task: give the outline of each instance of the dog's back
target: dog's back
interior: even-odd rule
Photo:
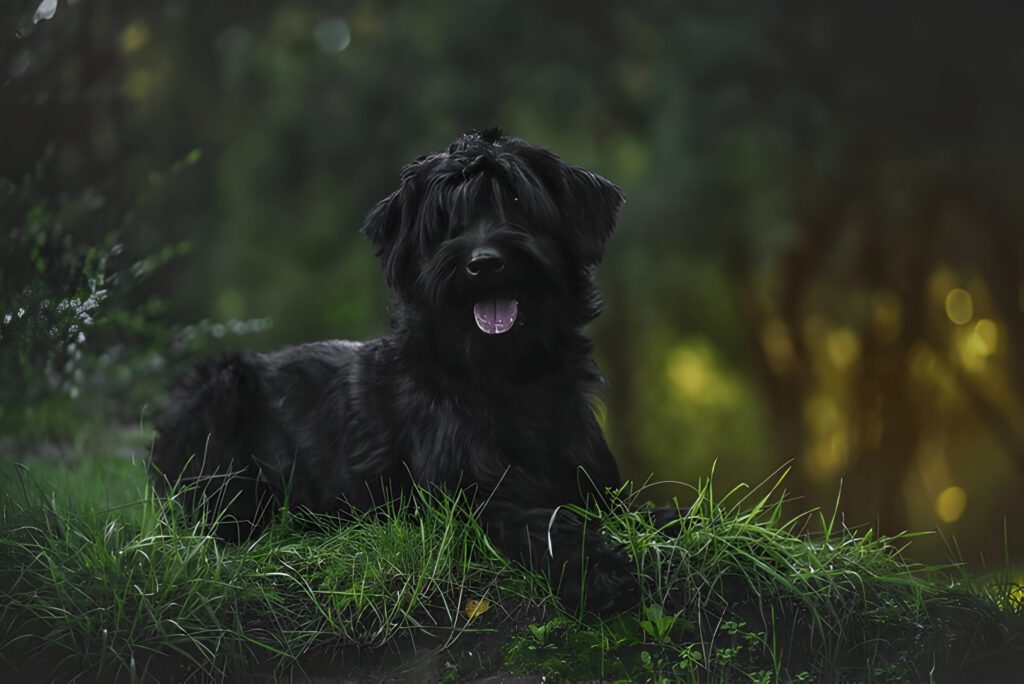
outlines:
[[[215,526],[216,533],[223,538],[235,541],[249,537],[265,517],[270,503],[268,490],[260,481],[259,471],[252,457],[256,435],[252,429],[252,420],[259,411],[259,398],[262,393],[255,355],[243,351],[199,366],[186,376],[173,392],[169,406],[158,423],[151,461],[151,473],[156,488],[161,495],[175,494],[186,512],[203,511],[202,519]]]
[[[365,343],[336,340],[303,344],[268,353],[241,352],[196,367],[174,390],[167,410],[158,423],[150,470],[157,489],[163,495],[174,494],[187,514],[213,525],[212,532],[233,542],[250,536],[266,523],[270,512],[284,505],[315,511],[335,511],[348,506],[365,511],[389,498],[380,485],[401,487],[407,471],[394,469],[390,449],[385,448],[390,431],[374,426],[374,396],[379,400],[382,381],[362,377],[365,367],[363,355],[378,356],[381,340]],[[369,365],[388,368],[386,361]]]

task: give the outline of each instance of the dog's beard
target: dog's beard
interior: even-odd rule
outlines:
[[[413,323],[419,330],[428,334],[432,348],[446,364],[464,369],[476,377],[512,376],[523,377],[551,365],[570,334],[577,316],[568,293],[568,284],[562,278],[565,268],[550,257],[543,261],[535,258],[531,252],[506,248],[508,264],[501,276],[484,283],[475,283],[464,275],[465,251],[456,245],[443,245],[421,267],[417,289],[421,299],[406,302],[407,323]]]
[[[404,302],[396,320],[407,342],[414,343],[416,356],[437,367],[444,367],[452,377],[465,377],[483,386],[498,387],[513,381],[525,381],[548,372],[585,351],[578,343],[580,339],[575,333],[578,312],[566,295],[558,291],[508,287],[503,289],[472,293],[460,289],[449,293],[440,306],[413,306],[411,302]]]
[[[559,275],[554,266],[533,248],[526,247],[527,237],[517,242],[505,241],[503,247],[509,263],[500,276],[485,278],[481,283],[465,276],[466,249],[457,242],[443,243],[424,264],[417,280],[419,290],[425,297],[424,303],[434,314],[450,321],[453,314],[457,319],[449,332],[463,331],[479,339],[508,338],[523,327],[523,319],[538,302],[554,296],[561,286],[556,282]]]

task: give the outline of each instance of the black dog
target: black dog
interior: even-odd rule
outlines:
[[[402,170],[400,188],[373,208],[361,229],[376,247],[394,302],[394,332],[369,342],[328,341],[298,346],[267,354],[242,353],[198,370],[179,387],[158,427],[152,462],[157,488],[164,493],[175,480],[195,484],[184,503],[193,513],[218,519],[218,535],[235,540],[253,534],[281,505],[315,511],[368,510],[416,485],[467,490],[483,503],[482,524],[502,552],[550,573],[564,601],[574,605],[584,595],[587,608],[602,612],[627,606],[636,592],[632,565],[625,553],[608,545],[601,532],[559,506],[601,501],[605,489],[620,486],[620,475],[592,410],[592,399],[600,378],[581,328],[600,313],[593,273],[616,222],[623,193],[605,178],[564,162],[551,152],[494,130],[460,136],[446,152],[420,157]]]

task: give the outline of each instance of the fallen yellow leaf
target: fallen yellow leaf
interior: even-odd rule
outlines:
[[[476,618],[486,612],[490,607],[490,603],[485,599],[469,599],[466,604],[465,610],[466,616],[470,619]]]

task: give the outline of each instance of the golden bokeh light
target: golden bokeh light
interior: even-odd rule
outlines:
[[[998,327],[991,319],[981,319],[968,331],[963,329],[959,330],[956,340],[957,350],[962,365],[970,371],[981,372],[986,368],[989,359],[997,350],[999,334]]]
[[[816,395],[806,402],[804,408],[805,421],[811,435],[805,454],[805,466],[810,477],[818,481],[830,480],[843,471],[850,464],[850,442],[848,430],[842,409],[831,395],[823,393]]]
[[[958,486],[950,486],[943,490],[936,499],[935,504],[935,511],[938,518],[946,523],[951,523],[955,522],[961,518],[966,508],[967,500],[967,495],[964,489]]]
[[[122,31],[119,37],[119,42],[122,53],[126,55],[130,55],[136,52],[146,45],[150,39],[150,34],[148,28],[142,23],[138,21],[133,21],[126,26]]]
[[[995,322],[989,319],[979,319],[975,325],[972,337],[977,340],[976,344],[983,355],[989,356],[997,352],[999,335],[998,327]]]
[[[780,375],[788,373],[794,365],[795,355],[792,341],[787,325],[780,319],[774,318],[764,325],[761,335],[761,342],[768,362],[774,372]]]
[[[144,100],[150,95],[156,82],[156,77],[152,70],[144,68],[130,70],[126,78],[124,86],[126,94],[136,100]]]
[[[843,416],[840,408],[833,397],[825,393],[819,393],[810,398],[805,404],[804,409],[805,420],[808,426],[814,433],[821,434],[830,433],[841,426]]]
[[[939,390],[942,392],[936,398],[942,397],[947,399],[953,396],[958,396],[957,380],[947,364],[934,348],[923,342],[916,342],[909,351],[909,375],[914,381],[923,383],[922,387],[927,387],[931,390]],[[957,333],[965,333],[964,329],[957,329]]]
[[[684,344],[676,347],[670,351],[667,358],[666,371],[672,386],[681,399],[698,405],[722,407],[735,405],[740,393],[735,383],[717,364],[711,349],[707,345],[693,344]]]
[[[842,328],[828,333],[826,337],[826,347],[829,358],[833,365],[840,370],[844,370],[850,367],[859,357],[861,348],[860,340],[856,333],[850,328]]]
[[[850,459],[849,437],[845,429],[839,429],[822,437],[807,448],[805,465],[808,475],[813,479],[820,482],[833,480],[839,474],[849,465]]]
[[[974,307],[973,300],[969,292],[961,288],[953,288],[947,294],[945,300],[945,308],[946,314],[950,321],[958,325],[964,325],[968,323],[972,320],[974,313]]]

